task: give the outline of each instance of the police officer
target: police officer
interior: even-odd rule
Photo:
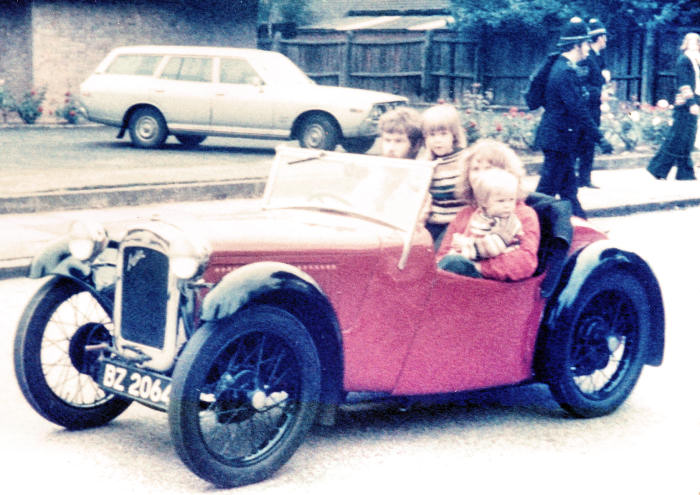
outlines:
[[[591,39],[589,56],[578,63],[582,73],[582,81],[588,97],[587,105],[591,116],[598,127],[600,127],[601,119],[601,102],[602,88],[610,79],[610,73],[607,69],[601,52],[607,47],[607,32],[604,25],[597,19],[593,18],[588,21],[589,35]],[[591,173],[594,159],[595,143],[582,137],[579,148],[578,179],[579,187],[599,188],[591,182]]]
[[[581,18],[573,17],[563,28],[557,46],[561,53],[552,67],[547,83],[544,112],[536,133],[536,145],[543,150],[544,158],[541,175],[536,191],[553,196],[557,195],[571,202],[573,215],[586,218],[586,215],[578,199],[578,186],[575,171],[575,162],[579,140],[581,136],[593,143],[599,143],[603,152],[610,152],[612,148],[602,136],[588,110],[581,79],[577,71],[577,63],[587,57],[590,49],[588,28]]]

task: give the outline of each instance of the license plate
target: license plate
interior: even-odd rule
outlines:
[[[162,410],[167,410],[168,406],[171,387],[171,379],[163,375],[110,360],[102,357],[98,381],[100,387],[115,394],[136,400]]]

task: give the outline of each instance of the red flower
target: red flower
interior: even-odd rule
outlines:
[[[73,110],[71,110],[67,113],[71,116],[75,116],[76,114],[77,113]]]
[[[35,90],[31,90],[30,95],[32,96],[36,96],[36,92]]]
[[[471,128],[475,128],[477,127],[477,123],[473,120],[469,122],[469,127]]]
[[[39,106],[37,109],[38,113],[43,113],[43,107]]]
[[[501,123],[499,122],[500,123],[496,123],[496,125],[495,129],[497,132],[501,132],[503,131],[503,127]]]
[[[66,97],[70,97],[71,95],[70,91],[67,91],[65,94]]]

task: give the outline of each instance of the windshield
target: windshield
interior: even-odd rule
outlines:
[[[255,58],[254,62],[256,66],[262,74],[264,79],[267,84],[283,84],[287,85],[314,84],[316,83],[311,79],[296,65],[289,59],[282,55],[271,53],[264,57]]]
[[[265,191],[264,202],[266,208],[308,208],[325,210],[367,218],[393,227],[404,232],[412,232],[428,194],[428,188],[432,175],[433,163],[427,161],[385,158],[377,156],[309,150],[282,146],[278,148],[276,156]]]

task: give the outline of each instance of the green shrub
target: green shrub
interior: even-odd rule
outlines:
[[[16,103],[14,109],[23,121],[28,124],[32,124],[40,117],[43,112],[42,104],[44,103],[46,89],[43,88],[39,89],[34,89],[25,93],[21,99]]]
[[[71,124],[74,124],[78,122],[80,117],[80,105],[69,90],[65,94],[64,105],[56,109],[55,114],[57,118],[62,119]]]

